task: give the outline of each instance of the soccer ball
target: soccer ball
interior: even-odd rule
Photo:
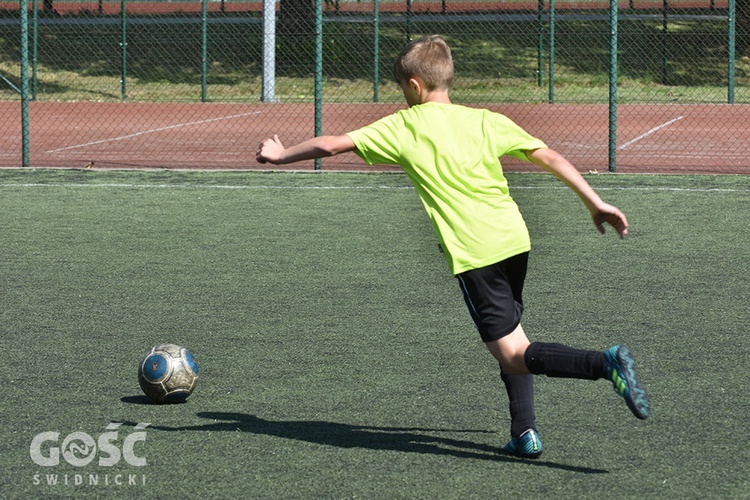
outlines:
[[[190,351],[180,346],[173,344],[161,344],[151,348],[139,365],[138,374],[139,384],[144,393],[153,401],[157,403],[183,403],[193,391],[196,385],[198,377],[198,367]]]

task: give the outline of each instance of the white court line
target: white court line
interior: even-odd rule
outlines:
[[[600,187],[595,187],[595,191],[626,191],[635,192],[639,191],[644,192],[697,192],[701,193],[720,192],[750,192],[750,189],[722,188],[682,188],[660,187]],[[510,186],[510,190],[526,189],[531,190],[569,190],[567,186],[554,187],[516,186]]]
[[[261,185],[253,186],[241,185],[237,186],[227,185],[208,185],[186,184],[138,184],[116,183],[87,184],[79,183],[0,183],[0,188],[35,187],[91,188],[99,187],[114,188],[139,189],[197,189],[208,190],[212,189],[225,190],[341,190],[408,190],[415,189],[411,186],[293,186],[283,186]]]
[[[118,141],[171,129],[188,126],[213,122],[216,121],[232,119],[252,115],[260,114],[262,111],[257,111],[240,114],[214,118],[191,122],[182,123],[143,131],[132,134],[80,144],[46,151],[48,153],[54,153],[67,150],[80,148],[103,143]]]
[[[619,146],[617,149],[621,150],[645,138],[661,129],[666,127],[684,118],[685,117],[681,115],[656,127],[655,127],[643,134]]]
[[[112,183],[91,184],[77,183],[0,183],[0,188],[28,188],[45,187],[52,188],[56,187],[69,188],[114,188],[137,189],[199,189],[206,190],[210,189],[225,190],[350,190],[412,190],[414,186],[280,186],[264,185],[250,186],[179,184],[146,184]],[[750,193],[750,189],[720,188],[682,188],[660,187],[597,187],[596,191],[686,192],[709,193],[713,192],[720,193]],[[511,186],[511,191],[516,190],[569,190],[566,186],[553,187],[523,186]]]

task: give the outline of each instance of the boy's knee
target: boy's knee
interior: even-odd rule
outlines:
[[[502,369],[508,373],[521,374],[525,374],[529,373],[525,359],[525,353],[527,349],[527,344],[518,344],[510,342],[503,342],[505,338],[484,343],[493,356],[499,363]]]

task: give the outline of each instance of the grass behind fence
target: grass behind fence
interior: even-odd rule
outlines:
[[[540,461],[517,460],[494,453],[507,437],[508,419],[497,367],[478,340],[416,195],[403,175],[299,174],[2,170],[0,174],[0,339],[1,365],[0,498],[44,497],[361,498],[738,498],[747,495],[750,452],[747,445],[748,381],[743,361],[749,354],[746,270],[750,252],[745,240],[750,182],[747,177],[588,176],[592,185],[627,213],[633,230],[626,240],[596,234],[576,196],[548,175],[512,174],[513,193],[526,215],[534,243],[526,294],[525,326],[532,338],[600,349],[622,340],[632,346],[653,399],[653,419],[637,422],[607,383],[537,378],[538,422],[546,450]],[[39,467],[30,460],[30,442],[39,432],[59,431],[58,446],[73,431],[99,436],[110,422],[121,422],[118,444],[141,422],[151,423],[135,452],[148,460],[145,467],[99,465]],[[192,348],[202,371],[198,389],[184,406],[144,405],[135,376],[138,361],[153,343],[175,342]],[[126,483],[104,485],[122,474]]]
[[[392,63],[408,37],[429,33],[444,33],[453,47],[457,69],[454,97],[465,102],[548,102],[549,50],[548,26],[542,27],[542,86],[538,84],[539,25],[530,14],[528,21],[489,21],[477,16],[474,20],[446,22],[441,18],[415,20],[407,25],[403,19],[382,20],[379,51],[380,102],[401,102],[397,86],[390,83]],[[687,103],[725,103],[727,99],[727,21],[706,16],[703,20],[670,19],[668,34],[664,35],[661,18],[627,19],[624,13],[618,31],[620,102]],[[77,18],[82,24],[40,24],[38,40],[38,100],[120,100],[122,69],[120,28],[116,18],[94,16]],[[133,17],[128,28],[127,100],[136,101],[199,101],[201,97],[201,26],[196,18],[150,19],[146,24]],[[609,49],[609,22],[603,12],[599,17],[558,19],[555,29],[555,103],[608,102]],[[207,27],[207,100],[219,102],[257,101],[262,94],[262,30],[257,18],[239,17],[225,24],[221,16]],[[347,19],[344,15],[326,22],[323,41],[324,99],[328,102],[369,102],[373,100],[374,56],[372,23],[364,17],[360,22],[333,22]],[[312,102],[314,94],[314,41],[311,37],[278,35],[276,51],[276,96],[283,102]],[[0,26],[0,73],[11,83],[20,86],[18,26],[7,24]],[[745,90],[750,72],[749,58],[736,54],[736,103],[746,102],[750,97]],[[0,99],[18,99],[17,94],[0,79]]]

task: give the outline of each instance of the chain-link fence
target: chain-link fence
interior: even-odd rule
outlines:
[[[289,144],[316,134],[345,132],[405,106],[398,86],[391,81],[391,64],[406,41],[424,34],[443,33],[453,49],[457,78],[451,95],[455,103],[489,107],[504,113],[587,170],[750,173],[750,160],[743,150],[750,139],[750,31],[750,0],[629,0],[616,5],[595,1],[514,0],[499,2],[456,0],[330,0],[316,4],[309,0],[241,2],[232,0],[177,2],[22,0],[20,4],[0,3],[0,166],[255,168],[253,152],[260,139],[277,132]],[[363,168],[363,163],[352,154],[315,163],[315,168]],[[528,168],[509,160],[507,169]]]

